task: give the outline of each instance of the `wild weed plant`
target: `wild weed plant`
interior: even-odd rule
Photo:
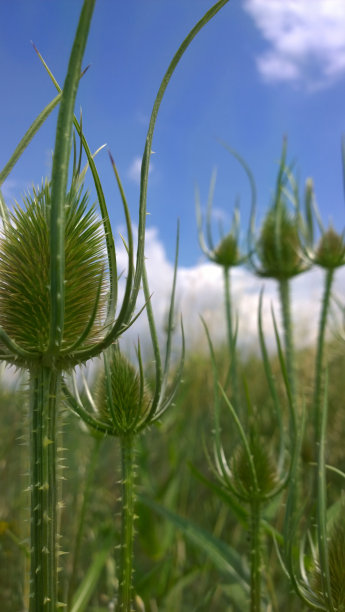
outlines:
[[[112,162],[124,209],[127,231],[128,270],[122,304],[117,306],[118,278],[115,247],[102,188],[93,159],[74,113],[74,108],[82,67],[82,61],[96,0],[84,0],[62,91],[40,115],[28,131],[1,173],[2,183],[29,141],[56,104],[60,105],[58,117],[51,179],[27,196],[23,207],[18,205],[10,213],[1,197],[3,229],[1,244],[1,264],[2,268],[0,322],[1,360],[28,372],[30,392],[30,570],[29,612],[56,610],[66,605],[59,597],[58,578],[58,520],[57,435],[62,373],[73,371],[75,367],[105,352],[107,405],[113,422],[105,421],[105,433],[120,434],[123,453],[123,530],[118,609],[132,610],[131,581],[133,514],[131,435],[163,412],[166,404],[161,395],[165,380],[160,370],[156,343],[157,387],[151,403],[147,400],[140,355],[139,360],[140,374],[139,379],[122,359],[117,348],[112,348],[122,333],[131,325],[144,269],[144,248],[148,170],[154,127],[160,103],[171,76],[187,47],[202,27],[226,4],[227,0],[221,0],[212,7],[190,32],[176,53],[162,81],[153,108],[142,161],[137,254],[135,258],[131,222],[127,204],[115,163]],[[92,172],[100,207],[101,221],[97,217],[95,209],[88,207],[88,199],[83,190],[80,162],[74,166],[70,187],[67,189],[73,126],[73,122],[78,133]],[[115,411],[114,377],[119,371],[123,377],[122,383],[130,387],[123,396],[120,414]],[[150,316],[151,332],[154,325]]]
[[[147,184],[153,134],[160,104],[170,79],[185,50],[202,27],[228,2],[220,0],[207,12],[182,43],[167,70],[154,103],[142,160],[137,251],[126,199],[114,160],[110,156],[126,219],[128,264],[123,301],[118,305],[118,276],[116,252],[101,181],[74,106],[95,0],[84,1],[63,89],[38,54],[58,92],[26,133],[0,175],[1,185],[52,109],[59,105],[52,174],[10,211],[1,196],[2,233],[0,243],[0,358],[26,373],[29,381],[29,436],[21,421],[15,423],[16,432],[29,438],[30,543],[24,545],[5,513],[0,525],[2,541],[16,548],[24,560],[16,577],[17,587],[25,570],[30,579],[22,581],[15,606],[33,612],[67,610],[187,610],[322,610],[334,612],[345,610],[343,501],[339,494],[345,466],[327,461],[327,417],[331,410],[341,421],[341,393],[334,396],[333,374],[336,364],[327,359],[326,330],[330,315],[335,271],[345,264],[345,238],[331,227],[325,228],[316,207],[312,181],[306,182],[303,203],[284,140],[273,200],[258,232],[255,228],[256,189],[253,174],[242,156],[226,146],[245,172],[251,185],[251,219],[246,250],[240,243],[240,213],[236,208],[230,230],[215,241],[211,230],[215,175],[211,182],[204,235],[200,200],[197,196],[197,223],[200,246],[209,259],[223,268],[226,345],[221,353],[213,347],[211,335],[204,323],[210,356],[204,367],[199,356],[196,367],[187,360],[184,385],[178,390],[184,358],[184,345],[179,365],[171,364],[177,261],[176,256],[164,360],[159,346],[144,261]],[[276,312],[272,312],[277,351],[276,361],[268,353],[262,311],[265,294],[261,292],[258,309],[258,341],[262,358],[244,366],[237,347],[242,324],[235,310],[232,267],[248,265],[254,274],[276,281],[281,311],[282,338]],[[315,266],[324,269],[324,283],[316,346],[307,375],[303,375],[295,345],[290,286],[294,278]],[[61,556],[69,536],[68,526],[61,519],[68,482],[61,488],[58,446],[68,444],[72,463],[73,438],[84,449],[82,477],[74,470],[79,487],[70,561]],[[136,364],[131,363],[121,351],[121,337],[138,316],[147,316],[154,360],[154,373],[147,373],[138,342]],[[83,376],[82,389],[77,385],[75,367],[101,355],[103,365],[90,385]],[[90,205],[81,163],[84,153],[96,188],[98,208]],[[121,477],[114,490],[121,509],[118,520],[109,510],[118,463]],[[14,610],[14,595],[4,588],[3,610]],[[136,312],[137,296],[143,285],[145,308]],[[86,564],[80,552],[89,546],[91,561]],[[69,180],[71,145],[75,154]],[[108,476],[97,474],[99,463]],[[330,496],[328,482],[337,483]],[[14,424],[3,419],[8,432]],[[64,420],[68,422],[63,435],[60,431]],[[340,439],[337,457],[343,458]],[[8,470],[6,451],[1,458]]]

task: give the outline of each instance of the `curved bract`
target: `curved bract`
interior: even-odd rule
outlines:
[[[184,360],[184,335],[182,326],[182,348],[180,361],[177,366],[175,375],[171,378],[170,369],[171,344],[174,327],[174,318],[175,296],[178,255],[178,236],[168,320],[166,346],[163,366],[152,309],[150,294],[145,267],[143,273],[143,286],[146,303],[146,310],[155,362],[154,390],[152,392],[149,384],[145,377],[139,344],[137,349],[138,365],[136,369],[121,352],[117,343],[111,345],[104,353],[104,367],[99,376],[95,390],[92,394],[85,379],[84,386],[86,393],[82,400],[79,396],[75,376],[73,376],[74,393],[72,393],[64,383],[64,391],[71,409],[80,416],[90,428],[108,435],[119,437],[134,436],[160,418],[172,402],[181,378]]]

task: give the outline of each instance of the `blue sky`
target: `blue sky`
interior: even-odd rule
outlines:
[[[235,199],[239,196],[243,223],[243,236],[247,230],[250,192],[243,171],[218,142],[224,140],[246,159],[255,176],[258,192],[258,217],[262,217],[270,201],[284,134],[288,139],[288,159],[296,161],[302,191],[306,177],[313,176],[318,204],[325,222],[330,218],[339,230],[345,222],[340,145],[345,126],[345,6],[342,0],[312,0],[298,0],[231,0],[204,29],[189,48],[169,85],[158,119],[154,141],[148,200],[150,237],[167,266],[172,261],[177,217],[181,220],[180,266],[192,273],[203,261],[197,241],[194,202],[194,185],[199,184],[202,202],[206,202],[212,170],[217,167],[217,182],[214,203],[215,215],[230,224]],[[211,0],[128,0],[124,2],[97,0],[84,62],[92,65],[80,83],[77,107],[82,106],[84,132],[93,151],[106,142],[116,160],[135,222],[138,208],[138,172],[151,108],[161,79],[174,52],[193,25],[212,4]],[[55,91],[33,50],[30,41],[35,43],[62,84],[82,0],[14,0],[0,3],[2,34],[0,38],[0,66],[2,87],[0,125],[0,168],[4,165],[26,129],[44,106],[54,97]],[[56,112],[48,120],[12,172],[3,189],[9,203],[31,185],[50,173],[55,134]],[[103,151],[96,157],[114,228],[123,223],[119,199],[107,153]]]

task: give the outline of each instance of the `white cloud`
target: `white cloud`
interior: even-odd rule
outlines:
[[[215,344],[226,341],[226,328],[224,312],[223,278],[221,268],[211,263],[202,263],[190,268],[179,267],[178,274],[176,301],[176,310],[178,316],[182,312],[188,350],[207,351],[207,343],[200,316],[206,321],[212,338]],[[267,345],[270,350],[275,350],[275,342],[271,312],[272,305],[277,319],[280,322],[280,310],[276,282],[268,280],[264,281],[243,268],[235,268],[232,273],[232,285],[234,304],[239,320],[238,344],[241,349],[259,351],[257,315],[260,290],[264,283],[263,323]],[[292,297],[295,337],[296,345],[300,347],[305,346],[316,340],[318,318],[320,310],[323,281],[323,272],[319,269],[315,269],[298,277],[292,282]],[[149,229],[146,238],[146,259],[152,303],[159,335],[163,338],[167,317],[173,272],[173,266],[168,260],[156,229]],[[135,345],[139,336],[144,347],[148,341],[147,320],[144,312],[138,320],[122,338],[127,350]],[[341,293],[345,278],[345,268],[336,275],[336,288]],[[124,268],[127,264],[125,253],[118,258]],[[180,330],[176,325],[176,343]],[[144,304],[142,295],[138,304]]]
[[[142,158],[138,156],[136,156],[133,160],[129,167],[127,174],[128,178],[133,181],[137,183],[141,182],[140,181],[141,168],[142,162]],[[150,173],[153,171],[154,167],[152,163],[150,163],[149,171]]]
[[[257,57],[257,65],[260,72],[267,81],[288,81],[306,85],[310,89],[315,89],[329,85],[345,73],[345,3],[341,0],[245,0],[244,7],[254,20],[257,27],[268,44],[267,50]]]
[[[20,189],[22,189],[18,182],[10,178],[7,178],[1,187],[2,194],[7,204],[10,200],[18,199],[20,194]]]

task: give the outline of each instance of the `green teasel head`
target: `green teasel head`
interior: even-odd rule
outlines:
[[[286,165],[286,144],[284,140],[273,202],[263,221],[257,240],[253,240],[254,230],[252,226],[250,241],[254,246],[252,250],[251,262],[256,272],[259,276],[281,280],[292,278],[308,269],[301,242],[301,236],[305,231],[304,224],[300,213],[298,188],[297,183],[292,173],[292,168]]]
[[[230,268],[241,264],[244,260],[240,253],[238,245],[238,237],[234,233],[230,232],[220,242],[213,252],[212,256],[212,260],[219,265],[225,268]]]
[[[80,416],[89,427],[105,435],[118,436],[133,436],[159,420],[172,403],[181,380],[184,362],[185,347],[183,326],[181,321],[182,344],[181,356],[172,375],[170,368],[170,364],[174,326],[174,312],[178,253],[179,231],[177,237],[175,263],[167,325],[166,344],[164,361],[162,357],[152,310],[151,299],[145,266],[143,270],[143,291],[146,302],[145,306],[154,357],[154,367],[153,384],[147,382],[139,344],[137,350],[137,368],[132,364],[121,351],[118,343],[114,343],[102,353],[104,365],[92,392],[84,378],[84,398],[79,397],[75,376],[72,372],[73,393],[66,383],[62,385],[68,403],[73,412]]]
[[[308,232],[305,247],[306,257],[313,263],[325,269],[332,270],[345,265],[345,230],[341,233],[337,232],[330,223],[329,228],[325,228],[321,218],[315,198],[313,182],[309,177],[306,182],[306,199],[305,206]],[[320,234],[318,242],[314,241],[314,228],[315,220]]]
[[[304,271],[306,267],[302,254],[298,228],[298,220],[290,214],[285,203],[281,201],[269,211],[263,223],[256,246],[256,253],[260,262],[260,268],[257,268],[257,272],[261,276],[278,279],[277,280],[290,278]]]
[[[345,612],[345,529],[342,512],[331,529],[328,541],[328,559],[330,586],[330,592],[333,609],[339,612]],[[311,585],[315,594],[318,598],[321,604],[327,605],[323,593],[321,570],[317,562],[311,578]]]
[[[315,250],[314,262],[321,267],[329,269],[334,269],[339,267],[345,265],[345,247],[344,232],[341,234],[337,233],[331,226],[322,235]]]
[[[51,185],[45,180],[39,189],[33,188],[32,193],[26,195],[22,206],[16,204],[3,226],[0,244],[0,326],[16,344],[30,354],[29,363],[22,363],[30,367],[34,361],[43,362],[47,356],[50,327],[50,237]],[[100,337],[104,316],[106,293],[108,289],[106,276],[107,260],[104,244],[104,233],[102,221],[97,214],[94,206],[89,206],[89,196],[78,180],[74,180],[65,197],[65,288],[64,325],[61,344],[53,358],[63,370],[74,364],[73,354],[74,349],[95,343]],[[18,365],[18,357],[14,360]]]
[[[235,451],[231,460],[231,469],[233,482],[234,486],[241,496],[244,496],[250,500],[259,499],[263,499],[268,496],[277,488],[278,480],[277,471],[271,456],[258,436],[254,436],[249,442],[249,448],[252,460],[252,465],[250,464],[247,449],[240,445]],[[253,472],[254,465],[255,479]]]
[[[99,420],[112,429],[114,434],[119,436],[133,433],[141,423],[149,411],[153,397],[144,378],[141,366],[141,360],[139,359],[140,366],[137,370],[122,353],[117,345],[112,345],[107,351],[104,370],[97,381],[97,390],[95,396],[95,404]]]
[[[196,190],[196,212],[199,243],[202,250],[209,260],[221,266],[226,269],[241,265],[248,259],[248,255],[241,252],[240,245],[240,213],[239,206],[236,205],[234,211],[230,229],[228,233],[224,234],[224,230],[222,224],[220,224],[219,231],[221,238],[216,246],[214,242],[212,232],[212,211],[216,177],[215,169],[211,178],[205,218],[205,235],[203,231],[203,220],[201,210],[200,198],[198,190]],[[251,195],[251,208],[253,216],[256,203],[256,188],[254,179],[251,171],[245,160],[233,149],[226,144],[222,143],[229,153],[240,163],[246,174],[250,185]]]

